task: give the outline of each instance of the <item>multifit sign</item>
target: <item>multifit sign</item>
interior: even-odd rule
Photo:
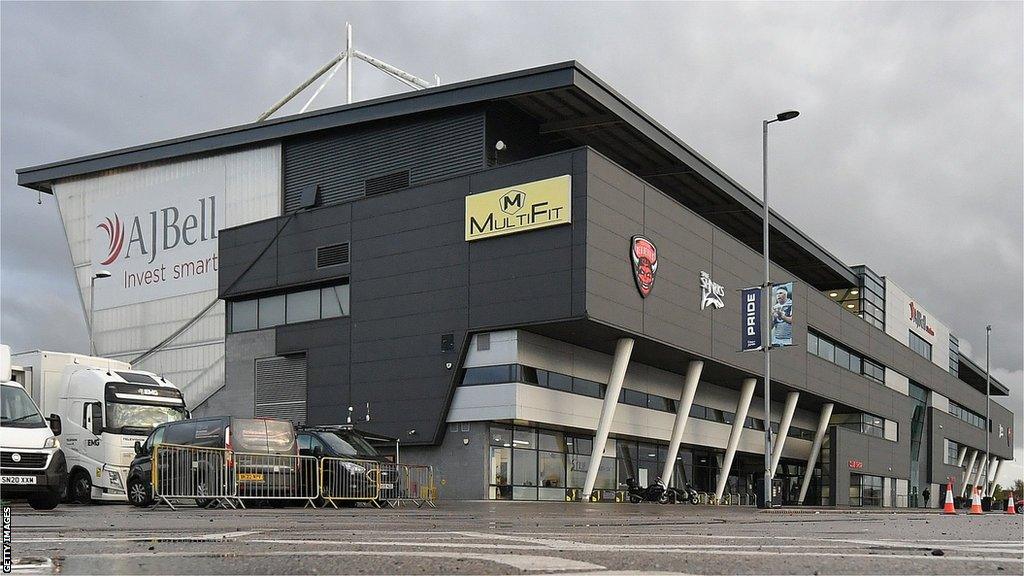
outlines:
[[[910,320],[919,328],[933,336],[935,335],[934,329],[928,324],[927,317],[923,311],[916,307],[915,303],[912,300],[909,304],[910,312]]]
[[[103,270],[111,272],[111,278],[95,280],[95,309],[103,309],[217,288],[217,236],[224,223],[223,206],[224,172],[220,170],[175,179],[96,202],[91,209],[93,231],[91,246],[93,273]]]
[[[542,228],[571,222],[571,176],[565,175],[467,196],[465,203],[465,240],[470,241]]]

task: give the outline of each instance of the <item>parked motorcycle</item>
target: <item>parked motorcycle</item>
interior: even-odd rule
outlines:
[[[657,502],[663,504],[667,503],[671,500],[672,494],[666,488],[663,482],[658,478],[655,483],[645,488],[640,487],[634,478],[627,478],[625,483],[629,494],[629,499],[631,503],[652,502]]]
[[[698,491],[688,483],[682,488],[668,488],[669,498],[673,503],[678,502],[687,502],[696,506],[699,502]]]

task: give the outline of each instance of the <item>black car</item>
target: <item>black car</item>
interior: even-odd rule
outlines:
[[[179,449],[160,451],[157,460],[157,476],[161,487],[179,493],[205,492],[212,494],[235,492],[240,495],[287,496],[296,476],[289,464],[291,460],[277,462],[260,456],[293,456],[299,454],[293,425],[287,421],[272,419],[249,419],[224,416],[180,421],[163,424],[154,429],[144,443],[135,443],[136,455],[129,469],[127,487],[129,501],[136,506],[149,506],[153,501],[153,453],[155,445],[164,444],[214,450],[195,450]],[[197,498],[196,503],[201,506],[209,505],[211,499]]]
[[[364,438],[362,434],[350,426],[319,426],[300,429],[297,435],[300,454],[318,458],[341,459],[323,467],[322,488],[324,496],[337,499],[338,504],[352,505],[358,501],[369,501],[374,498],[368,496],[373,483],[379,481],[382,487],[391,486],[390,477],[394,473],[385,465],[381,470],[381,465],[390,462]]]

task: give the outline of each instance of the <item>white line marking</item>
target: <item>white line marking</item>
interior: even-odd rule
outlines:
[[[561,571],[604,570],[605,567],[597,564],[552,556],[464,553],[424,551],[348,551],[326,550],[324,551],[280,551],[245,553],[245,557],[314,556],[360,556],[417,557],[451,559],[470,559],[494,562],[525,571]],[[176,557],[197,557],[220,556],[219,552],[150,552],[146,553],[107,553],[74,555],[73,558]]]

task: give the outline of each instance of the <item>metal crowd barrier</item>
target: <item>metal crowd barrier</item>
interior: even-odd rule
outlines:
[[[370,460],[325,457],[321,459],[319,477],[320,495],[325,502],[337,508],[336,501],[369,501],[377,505],[381,492],[381,470],[378,462]]]
[[[235,507],[231,501],[235,494],[234,478],[231,473],[231,453],[225,449],[165,444],[159,444],[154,447],[151,477],[154,500],[166,504],[174,510],[171,500],[194,499],[197,505],[205,507],[213,504]]]
[[[318,499],[337,508],[337,502],[367,501],[379,506],[385,504],[395,508],[406,502],[421,506],[435,507],[437,493],[432,466],[406,464],[380,463],[372,460],[289,455],[275,455],[233,452],[225,449],[165,444],[157,444],[154,449],[151,478],[154,500],[174,508],[172,500],[195,500],[198,506],[245,507],[244,500],[305,500],[307,506],[316,506]]]
[[[234,470],[235,496],[240,502],[244,499],[277,500],[289,499],[294,500],[305,500],[308,505],[316,507],[314,501],[320,494],[320,473],[318,459],[312,456],[279,455],[234,452]]]
[[[380,467],[379,482],[379,501],[393,507],[398,507],[404,502],[410,502],[419,507],[426,505],[434,508],[437,495],[437,489],[434,483],[433,470],[432,466],[388,463],[381,463]]]

